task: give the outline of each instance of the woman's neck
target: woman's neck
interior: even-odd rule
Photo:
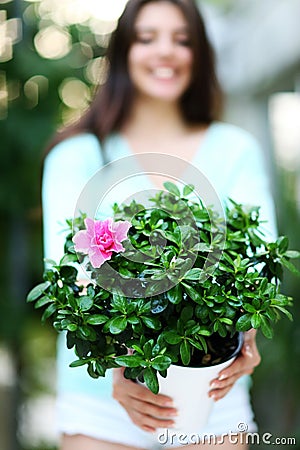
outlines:
[[[185,123],[178,105],[173,103],[161,102],[150,99],[136,99],[128,118],[121,131],[126,135],[130,137],[134,136],[136,138],[142,137],[147,139],[148,135],[153,137],[154,133],[157,140],[161,140],[173,138],[179,137],[184,135],[190,130],[190,126]]]
[[[136,155],[146,153],[150,153],[167,154],[174,157],[180,158],[181,163],[174,163],[174,160],[164,159],[161,167],[156,167],[153,173],[153,167],[148,165],[143,161],[139,162],[142,168],[148,173],[148,177],[154,186],[163,189],[163,182],[170,178],[167,174],[171,173],[180,180],[185,168],[183,161],[189,162],[193,161],[206,132],[207,126],[200,124],[193,126],[185,122],[178,106],[173,104],[152,101],[139,100],[135,102],[127,121],[120,131],[126,139],[129,148],[131,153]],[[170,170],[169,164],[172,164],[172,170]],[[167,164],[168,168],[162,165]]]

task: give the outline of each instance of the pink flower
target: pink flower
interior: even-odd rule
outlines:
[[[127,238],[128,231],[131,226],[131,223],[127,221],[122,221],[114,222],[112,218],[109,218],[103,221],[86,218],[85,221],[86,230],[81,230],[74,235],[73,239],[72,239],[75,245],[75,250],[81,253],[88,255],[91,263],[94,268],[98,268],[107,260],[111,259],[112,253],[113,251],[117,252],[122,252],[126,249],[120,243]]]

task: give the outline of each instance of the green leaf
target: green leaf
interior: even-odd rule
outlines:
[[[165,370],[168,369],[172,362],[171,358],[167,356],[163,355],[157,355],[151,362],[151,366],[155,369],[159,371]]]
[[[218,332],[220,336],[225,337],[227,333],[226,327],[224,325],[219,318],[218,318],[214,324],[214,328],[213,328],[215,332]]]
[[[60,269],[60,275],[64,282],[65,281],[67,283],[75,283],[77,278],[78,271],[75,267],[67,265],[63,265]]]
[[[99,376],[97,372],[96,372],[92,363],[90,362],[88,363],[88,367],[87,371],[90,377],[95,378],[93,379],[97,379]]]
[[[87,325],[82,325],[78,327],[78,331],[79,331],[83,339],[92,341],[92,342],[96,341],[97,337],[97,335],[95,331],[92,327],[90,327]]]
[[[88,363],[88,361],[87,360],[79,359],[74,361],[69,364],[70,365],[68,366],[73,368],[82,366]]]
[[[115,362],[120,366],[125,367],[131,367],[131,368],[143,366],[145,362],[144,361],[142,357],[138,355],[123,355],[125,356],[120,356],[115,358]]]
[[[183,279],[188,280],[192,280],[196,281],[199,280],[203,272],[202,269],[198,268],[193,268],[189,270],[185,273]]]
[[[73,262],[78,262],[78,258],[76,254],[65,254],[61,260],[60,261],[60,265],[66,265]]]
[[[278,244],[279,253],[281,254],[285,253],[288,249],[289,241],[287,237],[288,236],[280,236],[276,241],[277,246]]]
[[[55,261],[49,258],[44,258],[44,261],[46,265],[56,266],[57,264]]]
[[[47,289],[51,284],[49,281],[46,281],[36,286],[28,293],[27,298],[27,302],[31,302],[35,300],[41,296]]]
[[[107,316],[99,314],[95,314],[95,315],[88,317],[87,321],[85,321],[89,324],[94,325],[100,325],[106,322],[107,322],[108,318]]]
[[[180,192],[178,188],[174,183],[170,182],[166,181],[168,182],[163,183],[163,184],[167,191],[168,191],[174,195],[178,197],[180,197]]]
[[[256,329],[260,327],[261,325],[261,316],[258,312],[254,314],[253,314],[251,318],[251,323],[252,327]]]
[[[201,242],[202,243],[197,243],[193,248],[194,251],[205,252],[205,253],[207,252],[211,252],[212,250],[211,246],[209,244]]]
[[[146,368],[143,373],[145,383],[148,388],[155,394],[157,394],[159,390],[159,385],[156,372],[155,371],[152,367],[148,367],[150,368]]]
[[[222,318],[220,318],[220,320],[221,322],[226,324],[230,326],[234,323],[233,322],[231,319],[224,317]]]
[[[178,344],[180,341],[181,343],[182,337],[175,331],[167,331],[163,333],[163,336],[166,342],[170,344]]]
[[[261,328],[262,332],[266,338],[271,339],[272,339],[273,335],[273,330],[271,326],[267,320],[263,315],[261,318]]]
[[[141,367],[132,368],[126,367],[124,371],[124,376],[126,379],[137,380],[143,369],[139,368]]]
[[[112,319],[111,322],[109,324],[109,329],[112,334],[118,334],[122,332],[126,329],[127,325],[127,321],[126,317],[122,316]]]
[[[186,185],[185,185],[183,189],[183,196],[185,197],[187,196],[194,191],[194,185],[190,184]]]
[[[53,303],[51,303],[46,309],[43,314],[41,320],[43,322],[44,322],[51,316],[56,312],[56,305]]]
[[[205,339],[206,338],[201,337],[203,336],[198,336],[198,338],[205,353],[209,352],[208,351],[207,343]]]
[[[155,317],[153,317],[141,316],[141,319],[146,326],[151,329],[157,330],[160,328],[161,324],[159,320]]]
[[[96,361],[95,364],[95,368],[98,374],[102,377],[104,377],[106,372],[106,370],[104,366],[98,361]]]
[[[190,362],[191,355],[190,348],[190,344],[186,341],[188,340],[183,340],[180,346],[180,354],[182,361],[182,362],[184,365],[188,365]]]
[[[134,350],[140,354],[143,355],[143,350],[137,345],[134,344],[131,346],[133,350]]]
[[[88,311],[93,305],[93,299],[87,296],[82,296],[78,298],[77,303],[78,301],[78,306],[81,311]]]
[[[300,252],[298,251],[293,250],[289,250],[284,253],[285,258],[286,257],[291,258],[299,258],[300,256]]]
[[[77,311],[78,309],[78,307],[76,299],[73,295],[69,295],[71,296],[68,296],[68,302],[73,311]]]
[[[47,304],[53,302],[53,299],[47,296],[44,296],[42,297],[36,301],[35,306],[34,304],[34,308],[36,308],[36,309],[46,305]]]
[[[181,302],[182,300],[182,289],[180,285],[181,284],[178,284],[166,292],[167,296],[167,297],[170,302],[174,304],[177,304]]]
[[[133,325],[139,324],[140,323],[140,319],[136,316],[131,316],[127,318],[128,322]]]
[[[300,275],[300,273],[296,267],[289,261],[286,258],[282,257],[281,260],[282,265],[287,269],[294,274],[298,276]]]
[[[170,232],[162,230],[160,230],[161,235],[168,240],[178,245],[180,245],[181,241],[181,237],[180,233],[178,236],[176,233],[176,235]]]
[[[251,329],[251,314],[245,314],[239,318],[236,324],[236,327],[237,331],[249,331],[247,330]]]
[[[290,321],[293,321],[293,315],[289,312],[291,311],[289,311],[283,307],[276,305],[272,305],[275,309],[279,311],[283,314],[287,316]]]
[[[189,297],[190,297],[197,303],[202,304],[203,302],[203,300],[200,293],[195,289],[191,286],[185,283],[182,283],[183,287],[184,285],[185,290]]]
[[[145,357],[146,360],[149,360],[152,356],[152,346],[153,342],[152,340],[152,345],[150,341],[148,341],[148,343],[147,341],[143,347],[143,350]]]

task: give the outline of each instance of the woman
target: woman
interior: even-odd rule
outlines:
[[[58,224],[68,217],[72,217],[77,199],[86,182],[105,162],[124,156],[148,153],[164,153],[181,158],[195,165],[208,177],[222,198],[229,196],[239,201],[260,204],[267,220],[273,220],[273,209],[260,152],[253,138],[238,128],[217,121],[221,103],[221,95],[215,72],[213,55],[201,16],[192,0],[129,0],[112,38],[108,51],[109,66],[107,79],[87,112],[80,121],[56,137],[45,160],[43,183],[45,250],[46,257],[57,259],[62,255],[64,238]],[[65,342],[60,340],[58,352],[58,395],[59,427],[62,434],[61,450],[155,449],[159,443],[153,432],[158,428],[172,427],[173,421],[165,418],[177,415],[171,399],[162,395],[155,395],[143,387],[123,378],[121,370],[115,370],[113,382],[111,376],[96,380],[90,379],[84,369],[68,369],[68,362],[75,358],[65,348]],[[218,435],[246,430],[239,428],[239,423],[244,422],[249,431],[256,430],[249,399],[249,378],[244,376],[251,373],[260,360],[255,341],[255,330],[245,333],[245,342],[240,356],[212,382],[209,395],[216,400],[207,429],[198,432]],[[247,447],[241,438],[237,444],[227,436],[217,447],[242,450]],[[186,449],[205,449],[207,444],[185,445]],[[152,183],[156,185],[157,179],[151,178]]]

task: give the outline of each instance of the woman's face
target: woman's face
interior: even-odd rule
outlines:
[[[191,81],[193,58],[192,50],[189,43],[190,39],[187,22],[180,9],[167,1],[155,3],[157,2],[150,3],[141,8],[136,20],[135,27],[135,39],[129,50],[128,59],[128,65],[129,75],[138,95],[151,98],[172,102],[177,102],[187,89]]]

